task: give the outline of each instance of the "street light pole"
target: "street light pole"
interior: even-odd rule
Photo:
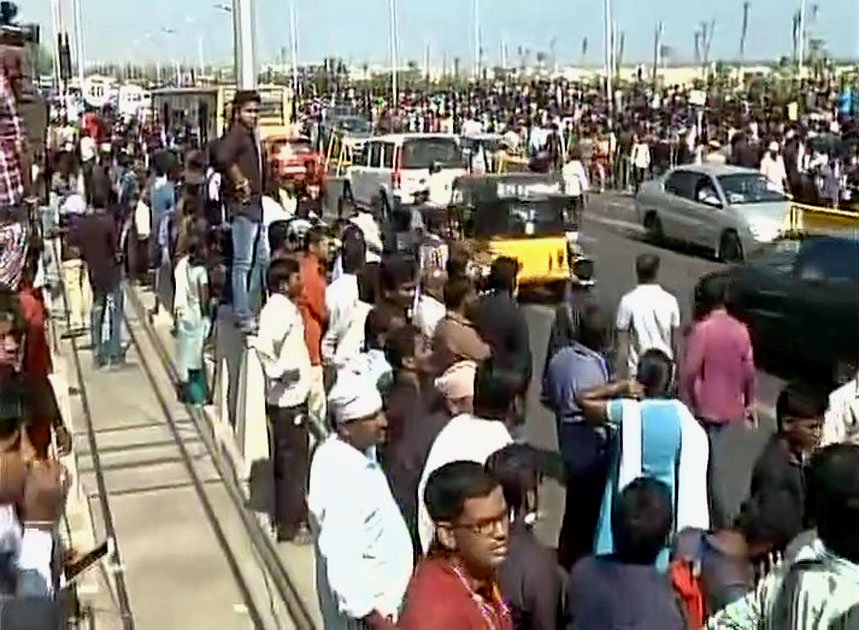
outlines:
[[[804,68],[805,52],[806,11],[806,0],[801,0],[800,4],[798,46],[798,65],[799,77],[802,78]]]
[[[396,110],[398,104],[398,80],[397,37],[396,0],[389,0],[390,18],[390,43],[391,55],[392,77],[392,93],[393,105]]]
[[[255,26],[254,13],[254,0],[232,0],[232,11],[234,30],[235,75],[238,89],[254,90],[257,84]]]
[[[475,79],[479,82],[481,71],[481,54],[480,37],[479,0],[473,0],[474,18],[474,43],[475,65]]]
[[[85,68],[84,51],[83,36],[81,14],[81,4],[82,0],[73,0],[74,22],[76,38],[77,64],[79,86],[82,94],[83,93],[85,77]]]
[[[610,120],[613,108],[613,94],[612,85],[613,63],[613,46],[612,27],[611,0],[604,0],[604,22],[605,56],[606,91],[608,114]]]
[[[294,0],[290,1],[290,21],[291,57],[293,88],[293,99],[298,98],[299,94],[298,65],[298,49],[297,26]]]

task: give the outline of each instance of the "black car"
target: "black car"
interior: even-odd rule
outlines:
[[[854,373],[859,359],[859,238],[844,236],[811,236],[798,240],[778,241],[759,252],[742,265],[715,272],[701,279],[696,287],[696,297],[708,282],[727,283],[729,306],[736,316],[748,325],[754,346],[756,363],[778,376],[811,378],[831,385],[842,381],[846,375]]]

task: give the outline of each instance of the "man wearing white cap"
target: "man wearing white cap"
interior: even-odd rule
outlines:
[[[407,528],[376,457],[376,447],[384,441],[387,426],[380,395],[366,375],[344,369],[338,372],[336,382],[329,395],[329,407],[334,416],[335,432],[316,450],[311,467],[308,500],[316,549],[317,590],[325,629],[374,628],[392,628],[413,569],[411,540]]]
[[[783,159],[780,153],[780,147],[777,141],[772,141],[769,145],[768,151],[761,161],[760,172],[768,179],[771,184],[779,190],[783,192],[787,180],[787,176]]]

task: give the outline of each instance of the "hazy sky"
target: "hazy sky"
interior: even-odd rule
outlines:
[[[232,33],[230,16],[214,7],[215,1],[230,4],[230,0],[82,0],[86,61],[173,59],[198,60],[198,39],[202,36],[205,61],[224,61],[231,57]],[[588,39],[587,61],[594,63],[603,59],[603,4],[601,0],[480,0],[480,18],[484,55],[492,62],[500,57],[501,42],[506,40],[511,64],[517,57],[518,46],[548,51],[553,37],[558,61],[580,62],[583,37]],[[694,47],[694,32],[702,21],[716,20],[711,58],[733,58],[738,54],[743,0],[612,0],[619,31],[625,32],[625,61],[651,59],[655,23],[661,19],[665,25],[664,43],[671,46],[678,58],[692,59]],[[328,55],[355,61],[384,62],[388,57],[389,25],[388,0],[296,0],[300,61],[317,61]],[[401,58],[422,62],[426,43],[430,44],[432,65],[440,65],[445,51],[449,60],[458,55],[465,67],[474,63],[472,0],[397,0]],[[751,0],[746,58],[769,59],[791,54],[792,12],[799,7],[800,0]],[[830,52],[839,57],[856,57],[859,52],[859,0],[808,0],[809,34],[825,38]],[[260,56],[272,60],[282,47],[289,47],[289,21],[288,0],[256,0]],[[18,0],[22,20],[42,22],[47,39],[50,33],[50,0]],[[816,21],[811,23],[812,5],[820,5]],[[164,26],[176,31],[172,36],[162,33]]]

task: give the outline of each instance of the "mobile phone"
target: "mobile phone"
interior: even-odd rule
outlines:
[[[64,575],[67,583],[71,583],[80,575],[85,571],[94,565],[108,554],[112,547],[111,540],[106,540],[73,562],[66,564],[64,568]]]

